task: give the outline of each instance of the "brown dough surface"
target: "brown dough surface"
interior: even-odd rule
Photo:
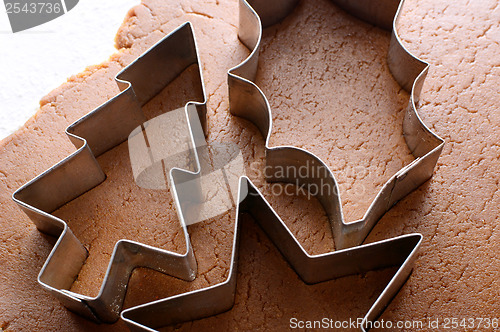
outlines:
[[[450,317],[500,317],[499,207],[500,103],[497,92],[500,81],[500,7],[496,1],[455,1],[407,0],[399,32],[411,52],[432,64],[424,89],[420,113],[430,127],[447,141],[433,178],[398,204],[381,219],[368,238],[368,242],[420,231],[425,238],[412,275],[381,318],[385,320],[423,320]],[[323,210],[317,201],[301,197],[273,196],[271,186],[252,170],[262,167],[264,159],[263,139],[249,122],[228,115],[226,71],[249,54],[237,39],[237,1],[168,1],[150,0],[132,9],[117,34],[116,44],[119,51],[108,60],[77,75],[42,99],[39,112],[22,128],[0,143],[0,330],[122,330],[125,324],[95,325],[66,310],[37,284],[36,277],[55,240],[40,233],[10,199],[13,190],[75,150],[63,132],[66,126],[116,94],[115,74],[160,38],[188,19],[194,24],[209,101],[208,108],[209,142],[235,142],[243,151],[250,176],[310,253],[333,251],[333,243]],[[346,220],[351,221],[361,217],[383,183],[400,167],[412,160],[401,133],[402,112],[408,97],[390,76],[385,60],[390,34],[350,17],[328,1],[303,1],[285,21],[265,31],[257,82],[269,98],[273,111],[274,128],[271,145],[290,144],[308,149],[323,159],[331,168],[339,181]],[[286,330],[291,317],[312,320],[327,317],[338,320],[362,317],[395,271],[391,269],[347,277],[311,286],[302,282],[255,223],[246,217],[242,229],[236,300],[233,310],[213,317],[176,326],[182,330]],[[58,210],[55,214],[67,221],[78,238],[90,249],[90,255],[72,290],[93,296],[98,290],[116,239],[127,238],[173,250],[182,250],[184,244],[169,192],[140,189],[133,182],[126,143],[98,158],[108,177],[107,181]],[[200,276],[191,284],[141,268],[134,272],[126,299],[126,307],[166,296],[216,284],[227,276],[234,218],[234,210],[223,216],[188,228],[199,265]],[[150,118],[198,96],[190,90],[190,69],[143,108]]]

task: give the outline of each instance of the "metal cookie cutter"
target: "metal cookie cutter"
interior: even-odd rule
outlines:
[[[120,241],[116,244],[99,296],[92,298],[68,291],[87,257],[87,252],[64,222],[49,213],[105,180],[105,176],[94,158],[127,139],[132,131],[145,121],[140,108],[190,65],[199,63],[191,27],[188,22],[166,37],[117,75],[117,82],[124,91],[69,127],[66,132],[79,150],[13,193],[13,198],[42,231],[60,237],[39,275],[39,282],[71,310],[90,318],[105,322],[112,322],[118,318],[130,274],[135,267],[146,267],[191,281],[196,275],[196,263],[187,233],[182,191],[176,189],[178,183],[195,178],[200,172],[196,151],[198,146],[203,145],[206,113],[205,102],[190,102],[185,106],[196,166],[194,171],[175,169],[170,170],[175,201],[187,246],[185,254],[178,254],[126,240]],[[408,277],[422,237],[418,233],[349,248],[362,242],[375,222],[394,203],[429,177],[442,147],[442,141],[430,132],[417,115],[414,103],[425,74],[421,74],[416,80],[405,127],[407,141],[417,159],[391,179],[378,196],[367,214],[368,218],[355,229],[343,222],[338,195],[318,197],[328,214],[338,251],[310,256],[303,248],[265,199],[245,176],[240,179],[231,264],[228,279],[222,283],[203,289],[186,293],[138,306],[122,311],[121,316],[132,329],[148,330],[171,323],[195,319],[219,313],[231,308],[234,301],[240,212],[250,212],[304,281],[311,283],[388,266],[400,265],[399,269],[363,319],[363,329],[377,318]],[[253,51],[245,61],[228,72],[231,112],[253,121],[266,137],[271,133],[271,116],[267,100],[260,90],[252,81],[256,71],[258,51],[262,30],[259,16],[246,1],[240,0],[240,39]],[[269,148],[266,142],[268,166],[288,165],[299,166],[307,162],[326,168],[319,158],[304,150],[292,147]],[[272,24],[287,15],[294,7],[296,0],[280,0],[269,3],[253,3],[266,24]],[[396,65],[399,61],[414,66],[423,64],[404,50],[394,34],[397,47],[391,46],[390,62]],[[338,192],[335,180],[329,170],[321,176],[299,179],[301,184],[325,182],[332,185]],[[412,71],[407,68],[400,72],[400,77],[411,79],[411,73],[418,74],[418,67]],[[269,178],[270,181],[294,181],[298,179]],[[204,91],[200,70],[200,90]],[[69,265],[66,257],[71,257]]]
[[[262,34],[262,26],[269,26],[281,20],[295,7],[297,0],[251,1],[240,0],[240,14],[239,39],[252,51],[247,59],[228,71],[228,79],[231,114],[251,120],[266,139],[266,159],[268,167],[321,167],[325,172],[317,172],[306,177],[267,177],[267,181],[281,181],[307,185],[325,183],[335,189],[331,194],[317,196],[328,215],[337,251],[318,255],[309,255],[247,177],[240,178],[240,193],[233,242],[232,262],[227,280],[211,287],[174,296],[122,311],[122,316],[132,329],[152,331],[161,326],[210,316],[230,309],[234,303],[239,229],[239,213],[249,212],[259,224],[301,278],[308,283],[315,283],[338,277],[384,267],[398,265],[399,269],[364,317],[361,326],[362,331],[368,330],[404,283],[411,271],[422,236],[418,234],[411,234],[364,245],[360,245],[378,220],[398,201],[431,177],[444,143],[442,139],[433,133],[423,122],[417,112],[416,105],[429,65],[412,55],[403,46],[397,34],[396,26],[403,3],[398,0],[356,0],[333,1],[352,14],[387,29],[393,29],[388,58],[389,66],[393,75],[403,88],[410,92],[410,99],[403,125],[406,142],[416,159],[396,173],[383,187],[362,219],[351,223],[344,223],[336,180],[326,165],[315,155],[305,150],[290,146],[270,147],[268,143],[272,127],[272,117],[267,98],[253,81],[257,70],[259,47]]]
[[[99,294],[95,297],[89,297],[69,291],[88,255],[87,250],[74,235],[65,222],[50,213],[103,182],[106,177],[95,158],[126,140],[131,132],[146,121],[141,107],[156,95],[190,65],[200,65],[191,23],[186,23],[165,37],[116,75],[116,80],[122,92],[97,108],[68,127],[66,131],[77,151],[18,189],[13,195],[13,199],[32,220],[40,231],[59,238],[38,275],[38,282],[71,310],[90,319],[102,322],[115,322],[119,317],[130,275],[135,267],[146,267],[189,281],[196,277],[197,266],[184,219],[184,210],[177,209],[186,245],[185,253],[181,254],[126,240],[120,240],[115,245]],[[206,104],[201,68],[198,79],[193,85],[202,91],[204,98],[201,102],[188,102],[185,107],[187,117],[197,117],[201,132],[205,126]],[[175,182],[195,174],[200,164],[195,155],[195,172],[172,168],[169,175]],[[205,137],[191,137],[194,145]],[[178,192],[173,191],[175,203],[179,206]]]
[[[319,195],[318,198],[327,212],[332,227],[336,248],[341,249],[359,245],[366,237],[377,221],[396,203],[431,177],[444,144],[443,140],[432,132],[423,122],[419,116],[416,107],[422,86],[428,70],[428,64],[420,60],[407,51],[398,37],[396,27],[404,1],[396,0],[332,0],[353,15],[386,29],[392,29],[392,36],[387,60],[391,71],[397,82],[406,90],[410,92],[410,98],[403,124],[403,131],[406,142],[415,159],[392,176],[383,186],[362,219],[349,223],[344,223],[340,198],[337,189],[329,195]],[[268,177],[267,181],[281,181],[302,184],[324,182],[333,188],[337,188],[336,180],[325,164],[313,154],[305,150],[290,146],[269,147],[269,140],[272,129],[272,116],[268,102],[264,94],[253,82],[256,73],[262,28],[276,23],[286,16],[294,7],[298,0],[284,0],[271,2],[257,0],[246,3],[241,1],[239,35],[240,39],[252,52],[245,62],[229,71],[228,78],[231,113],[249,120],[254,123],[266,139],[266,147],[267,167],[274,168],[289,165],[299,166],[316,165],[325,169],[321,176],[296,178],[288,177]]]

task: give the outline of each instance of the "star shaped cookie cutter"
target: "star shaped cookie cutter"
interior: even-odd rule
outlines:
[[[178,254],[126,240],[120,240],[116,245],[99,296],[92,298],[68,291],[87,257],[87,251],[63,221],[49,213],[104,181],[105,176],[94,158],[125,140],[133,129],[145,122],[141,107],[190,65],[199,63],[195,42],[190,23],[186,23],[159,42],[116,76],[122,92],[69,127],[66,132],[79,150],[17,190],[12,198],[27,214],[41,231],[59,237],[38,277],[39,283],[59,299],[66,307],[88,318],[104,322],[114,322],[120,313],[129,277],[135,267],[147,267],[187,280],[193,280],[196,275],[196,264],[175,186],[175,178],[189,174],[196,177],[197,172],[171,169],[174,197],[186,242],[186,254]],[[329,217],[337,251],[319,255],[308,254],[248,178],[241,177],[229,278],[222,283],[203,289],[182,294],[124,310],[121,315],[131,328],[147,330],[177,322],[207,317],[230,309],[234,301],[238,243],[239,213],[245,211],[251,213],[273,242],[304,281],[311,283],[388,266],[400,265],[399,269],[363,319],[362,330],[376,319],[404,283],[409,274],[422,238],[421,234],[412,234],[359,246],[375,223],[393,204],[431,177],[444,142],[429,130],[418,116],[415,105],[427,71],[427,64],[407,53],[394,30],[388,60],[393,75],[402,86],[412,91],[404,126],[405,138],[416,159],[389,180],[375,199],[362,221],[347,224],[343,221],[339,197],[318,197]],[[262,30],[259,14],[265,26],[275,23],[287,15],[295,6],[296,0],[281,0],[270,3],[258,2],[252,4],[256,11],[245,1],[241,0],[239,37],[251,51],[250,56],[242,63],[228,72],[231,114],[250,119],[266,138],[266,159],[269,166],[290,165],[298,166],[308,162],[326,168],[319,158],[304,150],[292,147],[269,147],[267,143],[271,130],[271,114],[267,99],[257,86],[252,82],[257,68],[258,52]],[[387,1],[375,11],[363,1],[356,2],[340,1],[345,8],[361,17],[368,16],[375,24],[384,25],[395,16],[394,27],[399,11],[398,1]],[[187,103],[186,110],[194,153],[202,138],[206,123],[206,106],[204,101]],[[333,175],[328,171],[325,176],[299,179],[304,184],[324,181],[337,188]],[[268,178],[269,181],[296,181],[290,178]],[[199,73],[201,88],[204,93],[201,69]],[[74,258],[69,265],[67,256]]]

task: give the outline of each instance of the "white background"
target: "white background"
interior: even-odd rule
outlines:
[[[0,140],[7,136],[25,123],[37,110],[40,98],[64,82],[68,77],[81,71],[87,66],[100,63],[105,60],[116,51],[114,47],[114,37],[128,10],[135,5],[139,4],[141,0],[80,0],[76,6],[64,15],[44,24],[22,32],[12,33],[3,2],[0,0]]]

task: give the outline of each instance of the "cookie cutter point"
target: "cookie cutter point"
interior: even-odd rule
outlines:
[[[151,331],[160,326],[210,316],[228,310],[233,306],[236,286],[240,216],[243,212],[251,214],[299,276],[307,283],[316,283],[338,277],[395,265],[400,267],[364,317],[362,330],[379,316],[408,278],[422,240],[422,234],[410,234],[368,244],[361,244],[380,217],[398,201],[431,177],[444,142],[424,124],[416,108],[428,65],[410,54],[403,46],[394,28],[388,59],[389,66],[396,80],[405,88],[410,90],[410,100],[403,126],[406,142],[416,159],[396,173],[383,187],[361,220],[351,223],[344,223],[337,183],[331,171],[317,156],[303,149],[291,146],[270,147],[269,140],[272,129],[272,116],[267,98],[254,82],[263,27],[278,22],[293,10],[298,0],[250,1],[240,0],[239,38],[250,50],[250,55],[241,63],[227,72],[231,113],[254,123],[266,140],[266,162],[269,167],[315,165],[325,170],[319,175],[298,178],[269,176],[266,180],[296,183],[303,185],[326,183],[335,189],[330,194],[316,196],[328,215],[337,251],[318,255],[309,255],[247,176],[240,177],[229,278],[219,284],[137,306],[120,311],[129,276],[135,266],[144,266],[191,281],[196,276],[196,263],[183,217],[182,193],[176,194],[176,183],[201,173],[196,148],[204,138],[198,127],[206,131],[206,100],[188,103],[185,108],[197,168],[195,172],[172,168],[170,174],[175,201],[187,245],[185,254],[178,254],[126,240],[117,242],[107,273],[98,297],[92,298],[68,291],[87,257],[86,250],[63,221],[49,213],[102,182],[105,176],[95,158],[122,141],[144,120],[141,107],[190,65],[200,65],[191,23],[186,23],[163,39],[117,75],[117,81],[122,92],[68,128],[67,133],[77,148],[76,152],[16,191],[12,197],[35,223],[40,230],[59,237],[39,276],[39,282],[71,310],[101,321],[115,321],[119,314],[131,329]],[[398,0],[381,0],[381,5],[374,9],[369,0],[346,1],[336,0],[337,4],[361,18],[366,17],[383,27],[395,27],[402,5]],[[152,71],[163,73],[162,77],[149,81],[143,78]],[[62,267],[67,257],[61,252],[70,253],[74,260],[70,265]],[[202,74],[199,69],[199,86],[205,97]],[[110,125],[111,132],[103,133]],[[69,182],[69,187],[59,185]]]

